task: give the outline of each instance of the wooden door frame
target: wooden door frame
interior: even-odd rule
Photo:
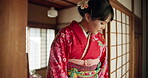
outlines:
[[[28,73],[27,65],[26,48],[26,35],[27,17],[27,4],[28,6],[27,0],[0,0],[0,33],[1,33],[0,38],[1,39],[0,42],[1,45],[0,46],[1,51],[0,52],[0,63],[1,61],[0,70],[0,78],[27,78]]]
[[[133,31],[134,37],[133,35],[134,39],[133,42],[134,40],[134,47],[136,45],[135,38],[135,36],[137,36],[137,33],[138,35],[140,38],[140,45],[139,49],[140,47],[140,53],[139,51],[140,54],[135,53],[136,52],[134,48],[133,55],[134,53],[133,61],[134,62],[133,69],[135,70],[139,69],[139,71],[134,71],[133,74],[134,77],[132,78],[142,78],[142,22],[140,18],[135,15],[133,15],[133,19],[134,33]],[[136,31],[136,27],[135,29],[137,21],[139,24],[139,29],[138,27],[139,31],[138,33]],[[138,72],[140,77],[138,77],[136,76],[136,72]],[[138,67],[140,68],[135,68],[138,66],[137,63],[138,61],[140,66]],[[141,60],[139,61],[135,60],[137,59]],[[136,57],[137,56],[139,57]]]

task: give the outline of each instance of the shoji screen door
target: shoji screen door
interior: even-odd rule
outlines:
[[[110,43],[106,45],[108,49],[109,55],[110,72],[109,72],[110,74],[110,78],[129,78],[129,64],[130,60],[129,57],[130,52],[129,49],[130,41],[129,43],[130,37],[129,39],[130,35],[130,31],[129,16],[114,8],[114,10],[115,16],[113,21],[111,22],[110,23],[106,28],[106,39],[107,43]]]

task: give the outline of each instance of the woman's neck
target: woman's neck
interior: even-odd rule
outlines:
[[[86,21],[84,20],[83,19],[80,23],[83,28],[87,34],[88,31],[89,33],[87,26],[88,25]]]

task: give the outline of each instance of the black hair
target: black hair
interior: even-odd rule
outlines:
[[[110,20],[112,21],[114,16],[114,12],[113,9],[108,0],[89,0],[88,4],[88,8],[82,9],[81,9],[79,5],[78,10],[81,16],[84,17],[85,13],[91,14],[90,15],[93,21],[94,20],[98,19],[104,21],[109,17],[110,13],[111,15],[111,19]]]

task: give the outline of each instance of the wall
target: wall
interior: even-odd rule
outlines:
[[[116,0],[118,1],[127,8],[131,11],[132,11],[132,0]]]
[[[28,7],[28,21],[40,23],[51,24],[56,24],[56,18],[51,18],[47,17],[47,10],[48,12],[49,8],[44,7],[32,4],[29,4]]]
[[[141,0],[134,0],[134,14],[137,15],[140,19],[141,17]]]
[[[0,0],[0,78],[27,78],[27,58],[25,50],[26,48],[26,29],[25,31],[27,24],[27,0]]]
[[[79,22],[80,22],[82,18],[79,14],[77,10],[77,7],[73,7],[59,11],[58,22],[58,27],[56,28],[60,29],[63,28],[68,25],[74,20],[78,21]]]

